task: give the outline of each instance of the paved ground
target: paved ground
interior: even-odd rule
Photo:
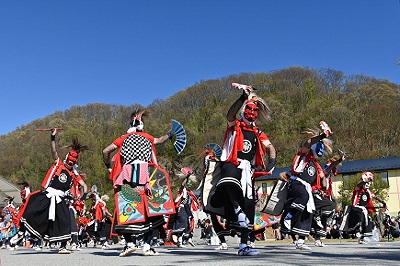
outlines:
[[[243,257],[237,255],[237,243],[229,243],[229,250],[219,251],[213,249],[217,246],[198,245],[194,247],[180,248],[173,246],[164,246],[156,249],[161,255],[152,257],[145,257],[140,255],[140,249],[128,257],[117,257],[122,247],[119,243],[106,250],[91,247],[66,255],[58,254],[56,250],[45,249],[39,252],[29,248],[22,248],[16,251],[0,250],[1,265],[20,265],[84,266],[94,265],[99,266],[114,265],[193,265],[197,266],[206,265],[226,265],[230,266],[239,265],[350,265],[399,265],[400,257],[400,242],[377,242],[361,245],[356,242],[328,242],[328,247],[321,248],[313,247],[312,251],[303,251],[297,250],[289,242],[277,241],[256,242],[257,248],[260,252],[259,256]]]

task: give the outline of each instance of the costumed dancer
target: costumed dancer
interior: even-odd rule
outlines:
[[[349,210],[350,211],[345,210],[345,214],[342,221],[341,230],[346,231],[350,234],[356,234],[359,244],[367,244],[363,237],[371,237],[374,225],[371,219],[370,214],[376,212],[376,208],[374,205],[373,200],[376,200],[383,204],[383,207],[386,207],[386,203],[372,192],[370,189],[370,187],[374,179],[373,173],[367,171],[362,173],[361,180],[354,188],[352,198],[352,205]]]
[[[176,214],[170,216],[174,219],[172,230],[172,235],[177,235],[177,247],[185,247],[186,242],[193,246],[194,246],[192,239],[194,227],[194,217],[193,213],[199,209],[199,206],[197,198],[194,194],[189,188],[191,182],[190,177],[194,178],[192,169],[186,167],[181,169],[181,171],[184,176],[184,180],[183,180],[176,198],[175,201]]]
[[[100,242],[103,250],[109,248],[107,241],[110,232],[106,233],[106,226],[105,224],[106,218],[112,216],[106,207],[106,202],[109,198],[107,195],[99,196],[96,188],[94,192],[92,187],[92,194],[88,197],[92,199],[91,212],[93,219],[88,225],[86,229],[88,233],[92,236],[94,243],[94,247],[96,247],[97,242]]]
[[[20,195],[22,202],[22,203],[19,209],[16,226],[17,226],[18,230],[18,232],[14,237],[10,239],[10,245],[16,249],[23,244],[23,239],[25,235],[26,230],[25,229],[23,223],[21,223],[22,211],[24,209],[24,205],[26,204],[27,199],[31,192],[30,186],[29,185],[26,181],[22,181],[17,184],[21,186]]]
[[[211,205],[215,208],[222,208],[224,212],[220,215],[227,220],[232,221],[236,223],[241,233],[241,239],[238,254],[242,256],[255,255],[260,253],[253,249],[247,244],[250,230],[253,230],[253,226],[255,213],[255,206],[254,183],[252,176],[255,169],[265,170],[267,172],[272,172],[276,163],[276,154],[275,149],[266,134],[259,129],[255,124],[256,119],[267,120],[269,117],[269,109],[266,103],[259,97],[255,95],[251,86],[244,85],[233,83],[232,86],[243,89],[243,93],[230,108],[227,114],[227,125],[221,158],[220,171],[220,178],[215,186],[215,192],[211,197]],[[269,156],[268,166],[264,162],[264,156],[267,152]],[[242,107],[241,118],[237,120],[236,115]]]
[[[327,223],[329,218],[333,217],[337,208],[336,202],[333,200],[332,193],[332,176],[337,175],[337,167],[342,161],[346,159],[345,155],[341,156],[336,155],[330,158],[323,171],[326,181],[322,182],[321,178],[316,178],[312,186],[313,196],[316,210],[314,212],[314,217],[312,223],[311,233],[314,237],[315,241],[315,246],[320,247],[324,247],[327,245],[321,241],[321,237],[326,237],[327,233]]]
[[[219,246],[215,250],[227,250],[228,248],[226,241],[225,236],[230,235],[230,230],[227,230],[224,222],[220,222],[222,218],[213,212],[208,212],[207,210],[203,210],[209,214],[213,228],[219,240]],[[205,156],[203,161],[204,167],[204,172],[203,174],[205,178],[210,169],[210,162],[214,162],[220,161],[219,157],[217,156],[217,152],[221,152],[221,147],[216,144],[207,144],[200,153],[199,157]],[[205,186],[204,185],[204,178],[201,185]],[[203,190],[204,192],[204,187]]]
[[[175,135],[175,131],[171,129],[166,135],[156,138],[144,132],[144,126],[143,119],[147,114],[146,110],[139,109],[131,114],[130,127],[125,135],[118,138],[103,150],[103,156],[104,162],[110,174],[110,178],[113,182],[116,201],[126,193],[135,198],[135,203],[122,206],[116,204],[117,212],[130,217],[134,214],[141,213],[141,221],[132,220],[123,222],[117,216],[114,220],[114,229],[117,234],[123,235],[126,243],[124,248],[119,256],[127,256],[136,250],[132,235],[136,235],[143,234],[145,244],[143,246],[142,255],[146,256],[159,255],[150,245],[153,234],[153,230],[162,226],[165,222],[163,215],[154,215],[150,216],[148,210],[140,212],[137,208],[142,207],[144,202],[148,203],[152,193],[149,174],[149,163],[157,165],[155,144],[160,144],[165,142]],[[118,149],[117,154],[113,157],[114,162],[112,166],[110,154]],[[160,196],[158,191],[156,196]]]
[[[88,189],[86,184],[83,179],[84,174],[80,175],[78,171],[78,166],[76,163],[73,168],[75,174],[78,178],[74,179],[73,185],[70,190],[70,196],[67,200],[70,213],[71,225],[71,243],[70,241],[71,250],[76,251],[81,250],[78,238],[78,222],[77,218],[81,209],[85,205],[84,201],[87,197],[87,193]]]
[[[88,247],[88,243],[90,239],[90,236],[87,231],[88,224],[91,222],[91,216],[89,212],[83,211],[85,212],[81,212],[78,218],[78,235],[79,247],[83,247],[84,244],[86,248]]]
[[[51,135],[51,150],[54,163],[47,173],[46,177],[42,183],[43,191],[37,191],[30,194],[26,203],[21,219],[27,231],[34,237],[47,240],[51,243],[54,242],[61,242],[59,250],[59,254],[68,254],[72,253],[66,247],[67,241],[71,239],[71,220],[67,203],[64,199],[69,195],[69,191],[73,184],[75,178],[84,187],[84,183],[80,176],[75,173],[73,167],[78,162],[79,153],[87,149],[87,147],[80,144],[77,139],[73,139],[70,151],[67,153],[65,161],[61,161],[56,148],[55,138],[58,130],[53,128]]]
[[[290,234],[293,239],[297,249],[304,250],[312,250],[305,243],[305,239],[310,233],[313,220],[313,213],[316,209],[312,189],[312,185],[317,189],[326,186],[326,178],[322,168],[316,159],[324,155],[325,152],[332,153],[332,142],[328,137],[332,135],[332,131],[326,123],[322,121],[320,123],[323,132],[321,135],[319,129],[308,129],[304,132],[308,138],[302,145],[294,159],[288,183],[288,194],[281,220],[281,231]],[[299,237],[298,241],[294,240],[297,234]]]
[[[76,215],[77,231],[77,241],[76,250],[80,250],[82,247],[82,240],[83,240],[82,236],[83,230],[82,232],[83,227],[81,227],[81,223],[82,217],[84,217],[86,211],[86,207],[85,202],[86,201],[78,199],[80,200],[74,200],[73,204],[72,202]],[[73,250],[72,246],[71,249]]]

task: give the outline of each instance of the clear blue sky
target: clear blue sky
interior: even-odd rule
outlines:
[[[331,68],[349,74],[361,74],[391,81],[400,85],[400,67],[396,61],[400,56],[400,0],[338,0],[332,1],[310,0],[249,1],[227,0],[160,0],[156,1],[120,0],[39,0],[0,0],[0,82],[1,96],[0,135],[5,134],[36,119],[67,109],[74,105],[85,105],[90,103],[129,104],[139,103],[145,106],[157,99],[166,99],[177,92],[204,80],[220,78],[244,72],[268,72],[294,66],[302,66],[316,69]]]

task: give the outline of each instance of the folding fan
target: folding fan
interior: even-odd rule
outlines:
[[[197,176],[193,174],[193,170],[192,169],[188,167],[183,167],[185,168],[181,168],[181,172],[180,172],[176,175],[180,178],[184,178],[188,177],[190,181],[195,182],[197,182]],[[188,176],[189,174],[189,178]]]
[[[172,120],[171,122],[172,126],[172,130],[176,133],[175,137],[175,141],[173,145],[174,145],[175,151],[179,154],[182,152],[186,145],[186,133],[183,127],[180,123],[175,120]]]
[[[220,157],[222,153],[222,149],[221,148],[218,144],[214,143],[209,143],[211,144],[207,144],[204,148],[209,149],[207,148],[212,148],[214,151],[216,156],[219,157]]]
[[[91,188],[91,192],[97,194],[98,194],[98,189],[96,185],[94,184]]]

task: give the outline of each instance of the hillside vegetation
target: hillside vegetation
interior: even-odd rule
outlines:
[[[243,73],[219,79],[202,81],[173,95],[167,99],[155,99],[153,103],[146,107],[150,110],[150,116],[145,122],[145,130],[157,138],[169,130],[171,118],[181,122],[186,129],[188,142],[184,151],[178,156],[174,151],[172,143],[157,146],[158,163],[169,172],[172,185],[176,190],[181,181],[175,176],[181,167],[190,167],[195,170],[196,176],[201,177],[203,170],[202,159],[198,156],[201,149],[208,143],[222,143],[226,125],[226,113],[230,106],[241,94],[240,90],[231,88],[230,83],[235,82],[252,85],[258,89],[256,93],[267,102],[271,109],[271,122],[257,125],[267,133],[278,152],[278,167],[285,167],[290,165],[303,137],[301,133],[304,128],[318,126],[320,120],[326,120],[334,132],[334,147],[344,150],[352,160],[399,156],[400,130],[400,87],[386,80],[379,80],[361,75],[346,75],[339,71],[330,69],[318,70],[299,67],[292,67],[287,69],[265,73]],[[0,136],[0,175],[14,182],[25,180],[35,189],[39,189],[41,182],[52,162],[50,151],[50,133],[38,132],[33,129],[44,127],[61,127],[65,129],[57,135],[57,144],[60,156],[64,156],[67,151],[61,147],[69,145],[73,136],[77,136],[81,143],[89,146],[90,150],[80,156],[79,165],[81,172],[85,173],[88,186],[97,185],[100,192],[112,195],[112,187],[102,160],[102,149],[127,130],[130,113],[141,105],[132,98],[132,105],[128,106],[91,103],[85,106],[73,106],[65,112],[58,111],[42,119],[38,119],[8,134]]]

